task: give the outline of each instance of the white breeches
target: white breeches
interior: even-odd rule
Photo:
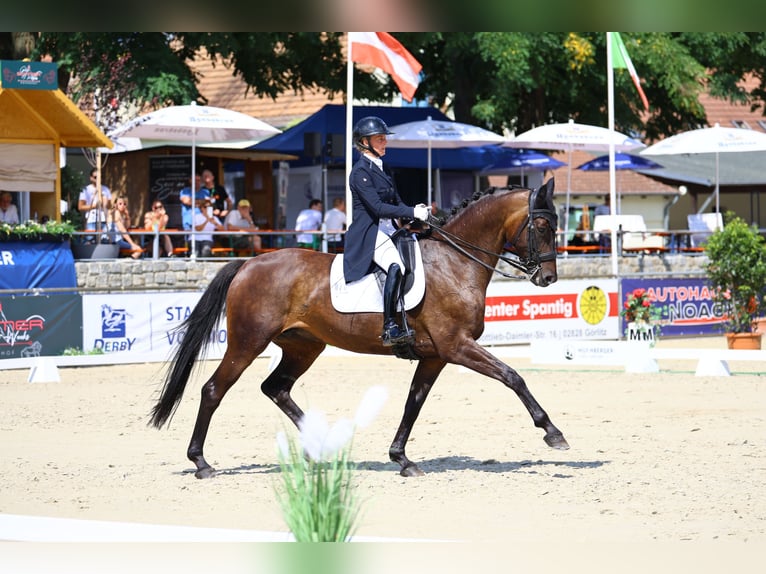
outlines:
[[[397,264],[403,275],[405,268],[397,249],[390,237],[386,233],[379,229],[377,234],[374,255],[374,262],[382,268],[386,273],[392,264]]]

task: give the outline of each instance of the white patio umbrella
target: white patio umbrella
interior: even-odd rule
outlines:
[[[720,127],[717,122],[714,127],[691,130],[667,138],[641,151],[640,155],[669,155],[715,153],[715,212],[719,213],[720,209],[719,196],[719,153],[766,151],[766,133],[759,132],[749,129]]]
[[[388,127],[393,134],[388,136],[388,146],[394,148],[427,148],[428,152],[427,157],[427,187],[428,206],[432,200],[432,148],[455,148],[479,146],[503,143],[507,141],[503,136],[477,126],[451,121],[433,121],[430,116],[425,120],[406,123]]]
[[[503,145],[508,147],[538,149],[565,150],[568,155],[564,245],[566,246],[569,226],[569,213],[571,189],[571,156],[573,150],[609,151],[611,142],[616,152],[624,152],[644,147],[643,143],[624,134],[601,127],[592,125],[575,123],[572,119],[565,123],[547,124],[524,132]]]
[[[193,103],[191,105],[171,106],[138,117],[117,128],[108,134],[111,139],[127,137],[174,142],[191,142],[191,162],[192,222],[194,216],[195,194],[194,184],[196,173],[196,144],[205,144],[247,140],[258,140],[280,133],[279,129],[254,117],[231,110],[210,106],[199,106]],[[191,257],[196,258],[195,229],[191,229]]]

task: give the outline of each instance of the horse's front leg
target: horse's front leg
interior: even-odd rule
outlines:
[[[421,360],[414,374],[405,406],[403,417],[389,450],[390,459],[401,466],[400,475],[407,477],[424,475],[423,471],[414,463],[408,459],[405,453],[405,447],[414,424],[429,393],[436,379],[446,364],[446,362],[439,360]]]
[[[543,429],[545,433],[544,440],[552,448],[563,450],[569,449],[569,445],[561,432],[551,421],[548,415],[532,395],[522,377],[513,369],[498,359],[484,348],[473,340],[469,339],[456,346],[454,356],[450,357],[449,361],[466,367],[474,371],[500,381],[515,392],[529,412],[536,427]]]

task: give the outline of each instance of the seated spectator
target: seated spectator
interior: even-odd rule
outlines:
[[[196,255],[202,257],[210,257],[212,254],[212,249],[214,242],[213,231],[219,231],[224,230],[224,226],[218,218],[212,214],[212,204],[209,200],[207,204],[197,209],[194,216],[194,229],[198,232],[195,236]]]
[[[10,193],[6,191],[0,192],[0,223],[16,224],[20,223],[17,207],[12,202],[12,197]]]
[[[158,200],[154,200],[151,210],[144,214],[144,228],[148,230],[154,230],[155,226],[161,231],[166,229],[169,219],[169,217],[162,202]],[[170,237],[166,234],[160,234],[159,238],[160,250],[159,255],[173,256],[173,247]]]
[[[118,244],[121,250],[130,250],[132,259],[137,259],[141,257],[143,253],[142,247],[134,241],[128,232],[130,221],[127,206],[127,199],[119,196],[115,201],[115,207],[112,211],[110,217],[109,230],[114,242]]]
[[[246,199],[241,199],[237,205],[237,209],[229,212],[224,221],[224,225],[227,230],[237,232],[252,232],[258,229],[253,220],[250,210],[250,202]],[[262,244],[260,236],[251,234],[245,235],[239,235],[231,234],[232,247],[236,249],[249,249],[253,252],[262,248]]]

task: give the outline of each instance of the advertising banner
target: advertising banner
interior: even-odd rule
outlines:
[[[622,279],[621,287],[623,299],[635,289],[641,288],[646,290],[654,304],[665,308],[661,329],[661,335],[670,336],[688,336],[718,334],[722,332],[720,328],[723,310],[712,302],[710,290],[704,278],[649,278],[645,279]],[[624,320],[620,321],[625,329]]]
[[[23,89],[46,90],[54,90],[58,88],[58,65],[54,63],[34,61],[4,60],[0,60],[0,69],[2,69],[2,87],[5,89]]]
[[[479,342],[484,345],[498,345],[524,343],[540,340],[616,339],[620,338],[617,279],[589,279],[559,281],[545,288],[537,287],[528,282],[513,282],[507,281],[490,283],[487,293],[485,311],[485,330]]]
[[[105,353],[138,353],[150,356],[159,361],[167,360],[186,333],[178,329],[182,321],[188,317],[201,296],[199,292],[179,292],[175,293],[157,293],[149,295],[140,293],[88,294],[83,295],[83,342],[85,350],[100,349]],[[221,358],[226,347],[227,332],[224,319],[214,331],[206,358]]]
[[[79,295],[62,295],[14,297],[6,296],[0,297],[0,359],[6,359],[61,355],[68,348],[80,348],[82,344],[82,301]]]
[[[0,289],[24,289],[45,288],[76,287],[77,281],[73,256],[69,242],[52,242],[19,241],[15,242],[0,242]]]

